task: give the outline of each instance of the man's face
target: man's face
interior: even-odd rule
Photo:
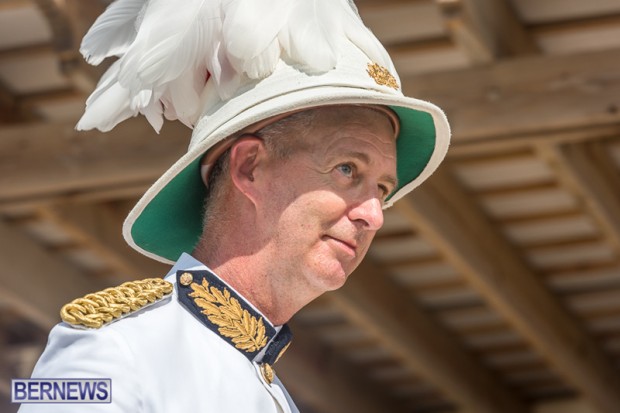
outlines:
[[[383,224],[382,204],[396,184],[396,163],[394,130],[386,116],[374,110],[357,107],[337,107],[318,115],[317,125],[307,135],[303,149],[295,151],[289,159],[270,162],[266,170],[269,184],[258,212],[262,220],[261,228],[267,235],[266,242],[278,260],[273,263],[281,282],[288,283],[289,287],[309,289],[317,295],[340,287],[364,257],[376,232]]]

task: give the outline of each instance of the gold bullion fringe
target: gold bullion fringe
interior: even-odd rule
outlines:
[[[142,280],[127,282],[117,287],[110,288],[78,298],[63,306],[60,312],[62,320],[73,325],[96,329],[124,315],[137,310],[164,297],[172,292],[173,287],[171,283],[160,278],[150,278]]]

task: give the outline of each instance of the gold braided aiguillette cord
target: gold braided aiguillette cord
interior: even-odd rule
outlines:
[[[90,328],[98,328],[130,312],[135,311],[164,297],[172,292],[173,288],[171,283],[160,278],[152,278],[124,283],[117,287],[110,288],[76,299],[62,307],[60,313],[62,320],[70,324]]]

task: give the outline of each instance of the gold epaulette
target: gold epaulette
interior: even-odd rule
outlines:
[[[86,295],[82,298],[76,299],[62,307],[60,314],[63,321],[75,326],[96,329],[131,312],[138,310],[163,298],[171,293],[174,287],[171,283],[160,278],[151,278],[142,280],[124,283],[118,287],[108,288],[102,291]]]

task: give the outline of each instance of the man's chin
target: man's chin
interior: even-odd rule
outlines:
[[[347,268],[340,266],[338,270],[331,273],[325,276],[324,281],[324,286],[325,291],[333,291],[338,289],[342,287],[346,282],[349,276],[353,271],[354,268]]]
[[[327,257],[327,253],[314,262],[314,265],[309,266],[314,269],[314,275],[315,285],[323,292],[336,290],[344,285],[350,275],[359,264],[355,259],[345,259],[332,255]]]

